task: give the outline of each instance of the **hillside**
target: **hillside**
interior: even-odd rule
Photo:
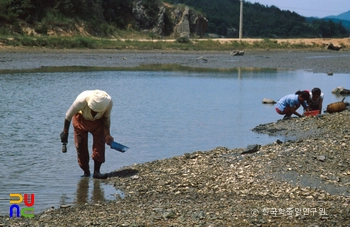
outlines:
[[[206,0],[88,0],[55,0],[49,1],[27,0],[20,1],[16,0],[0,0],[0,35],[63,36],[79,36],[125,38],[125,31],[142,34],[154,38],[168,37],[175,38],[180,37],[184,34],[197,38],[205,37],[211,34],[221,37],[237,38],[239,26],[239,0],[222,0],[218,1]],[[244,2],[243,36],[251,38],[333,38],[349,37],[349,33],[340,22],[315,19],[308,21],[303,17],[293,12],[281,10],[274,6],[269,7],[256,3]]]
[[[350,10],[348,11],[343,13],[336,16],[329,16],[325,17],[325,19],[330,18],[339,20],[350,21]]]
[[[277,38],[298,38],[296,37],[313,38],[348,37],[349,33],[340,23],[335,23],[332,21],[326,21],[319,19],[315,19],[311,21],[307,21],[306,18],[296,13],[280,9],[274,6],[269,7],[256,3],[244,2],[243,13],[244,11],[243,28],[244,37]],[[209,22],[208,29],[208,33],[213,33],[228,37],[238,37],[239,21],[239,14],[240,0],[222,0],[218,1],[206,0],[166,0],[173,4],[183,4],[188,5],[200,11],[205,15]]]
[[[322,19],[329,21],[327,20],[331,20],[336,23],[341,23],[343,27],[347,29],[349,32],[350,30],[350,10],[348,11],[343,13],[336,16],[328,16]]]

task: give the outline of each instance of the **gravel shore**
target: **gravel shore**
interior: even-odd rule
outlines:
[[[196,152],[166,159],[125,167],[112,173],[106,181],[125,193],[125,198],[118,198],[114,201],[70,207],[64,206],[58,209],[52,209],[36,215],[32,219],[0,217],[0,226],[212,226],[350,226],[350,112],[348,109],[339,113],[324,114],[313,117],[294,118],[257,126],[253,131],[275,135],[291,135],[295,140],[256,145],[253,149],[240,148],[232,149],[221,147],[205,152]],[[350,73],[350,53],[345,51],[340,52],[324,51],[247,51],[244,56],[231,56],[227,53],[207,52],[134,52],[110,51],[54,51],[38,50],[34,51],[2,50],[0,54],[0,70],[19,70],[53,66],[127,66],[131,67],[143,64],[178,64],[194,67],[218,68],[249,67],[295,69],[302,69],[326,73]]]

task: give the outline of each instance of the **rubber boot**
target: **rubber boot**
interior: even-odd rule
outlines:
[[[100,172],[100,168],[102,164],[103,163],[97,162],[99,161],[94,161],[94,171],[93,178],[100,179],[106,179],[108,178],[108,174],[101,174]]]
[[[80,177],[90,177],[90,171],[88,170],[84,170],[84,174]]]
[[[81,167],[81,168],[84,172],[84,174],[80,177],[90,177],[90,172],[89,167]]]

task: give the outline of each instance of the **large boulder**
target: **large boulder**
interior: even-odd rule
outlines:
[[[350,90],[348,89],[344,89],[346,88],[340,86],[332,90],[332,93],[346,95],[350,95]]]
[[[343,47],[341,46],[336,46],[331,43],[328,44],[324,47],[329,50],[333,50],[338,51]]]

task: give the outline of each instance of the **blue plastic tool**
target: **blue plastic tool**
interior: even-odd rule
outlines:
[[[110,145],[111,148],[121,152],[123,153],[129,149],[130,148],[119,143],[112,141]]]

